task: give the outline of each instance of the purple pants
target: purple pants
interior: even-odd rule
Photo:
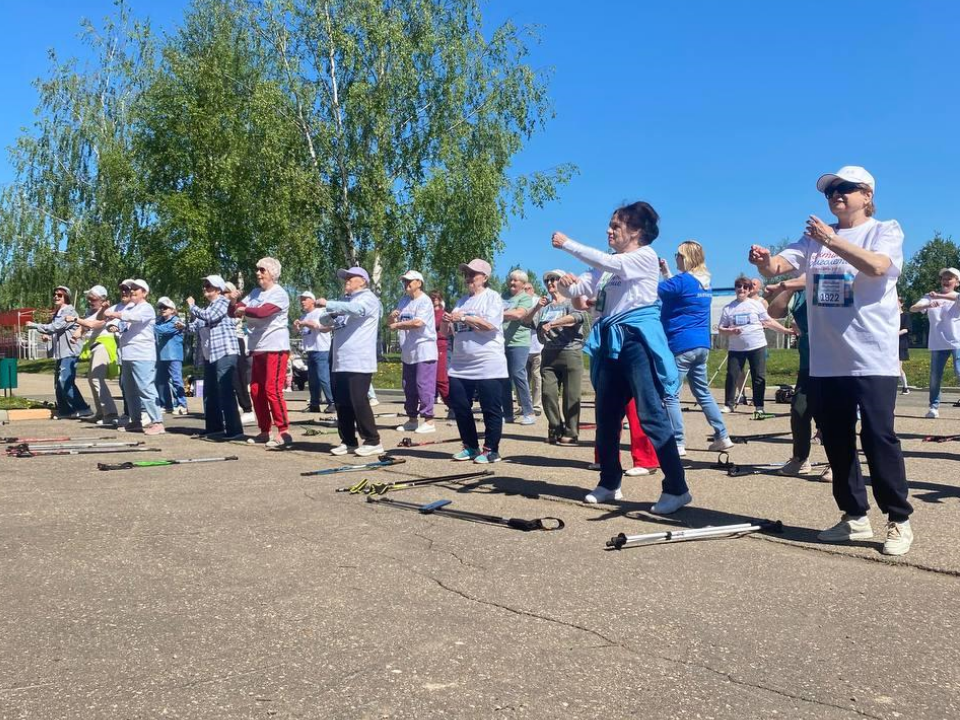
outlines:
[[[405,395],[404,409],[408,418],[416,418],[420,414],[423,418],[430,419],[434,418],[434,406],[436,391],[437,361],[426,361],[412,364],[402,363],[402,384]]]

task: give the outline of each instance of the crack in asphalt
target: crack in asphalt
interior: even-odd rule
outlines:
[[[417,571],[398,558],[391,556],[387,556],[406,567],[419,576],[430,580],[443,590],[476,604],[497,608],[518,616],[543,621],[589,634],[603,641],[605,644],[596,647],[601,649],[611,647],[619,648],[636,657],[646,659],[652,656],[648,653],[643,653],[594,629],[578,624],[473,596],[459,589],[449,585],[439,578]],[[792,693],[776,688],[739,679],[729,673],[704,664],[662,655],[652,655],[657,659],[669,663],[708,672],[739,686],[748,687],[767,692],[789,699],[845,711],[873,720],[885,720],[882,716],[874,715],[862,710]]]
[[[412,533],[417,537],[424,540],[428,543],[426,550],[440,552],[450,555],[459,561],[461,565],[475,569],[486,570],[486,567],[478,564],[473,563],[464,559],[455,552],[446,548],[435,548],[436,542],[435,540],[417,532]]]

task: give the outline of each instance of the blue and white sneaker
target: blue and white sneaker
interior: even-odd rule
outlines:
[[[487,450],[474,458],[474,463],[479,464],[487,464],[499,462],[503,460],[497,452],[491,450]]]
[[[455,461],[470,461],[474,460],[481,455],[481,451],[476,448],[463,448],[461,451],[453,455],[452,458]]]

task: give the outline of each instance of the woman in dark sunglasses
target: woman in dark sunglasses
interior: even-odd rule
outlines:
[[[810,339],[810,384],[809,397],[833,474],[833,495],[843,515],[838,523],[820,533],[819,538],[827,543],[871,539],[874,534],[867,515],[869,507],[855,442],[858,411],[862,422],[860,436],[869,467],[874,497],[888,521],[883,553],[903,556],[909,549],[914,536],[908,520],[911,514],[903,456],[893,423],[899,375],[898,349],[899,315],[896,286],[903,263],[903,233],[897,221],[876,221],[874,199],[876,185],[873,176],[860,166],[848,166],[819,178],[817,186],[838,222],[829,225],[811,214],[803,237],[773,257],[767,248],[753,244],[748,258],[766,277],[805,271]]]
[[[25,326],[50,337],[53,343],[53,356],[56,362],[55,385],[58,418],[80,418],[92,416],[93,412],[84,399],[76,385],[77,364],[84,343],[75,334],[77,313],[71,303],[71,294],[69,289],[60,285],[53,292],[54,314],[50,323],[40,324],[30,322]]]

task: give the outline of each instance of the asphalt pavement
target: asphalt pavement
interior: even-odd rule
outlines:
[[[564,530],[527,532],[367,502],[365,496],[334,492],[365,478],[376,483],[484,469],[450,461],[457,442],[401,449],[395,393],[381,393],[378,423],[390,455],[407,461],[385,469],[304,477],[299,473],[371,461],[329,456],[336,434],[307,436],[318,416],[303,413],[305,394],[290,394],[296,449],[282,452],[190,439],[202,426],[201,416],[167,417],[168,434],[155,438],[130,435],[161,451],[111,456],[0,457],[0,718],[431,718],[435,717],[708,718],[948,718],[960,716],[960,490],[955,463],[960,444],[922,442],[926,435],[960,433],[960,409],[946,405],[939,420],[924,420],[925,395],[902,396],[897,416],[914,506],[915,546],[901,559],[881,555],[885,519],[873,509],[874,540],[841,546],[818,543],[816,533],[839,518],[828,483],[767,472],[730,477],[706,449],[708,427],[701,413],[688,404],[688,478],[695,502],[668,519],[649,514],[662,476],[624,478],[624,501],[590,508],[578,502],[598,478],[591,470],[593,431],[584,431],[577,449],[546,445],[544,418],[533,427],[507,426],[496,473],[483,481],[398,491],[383,497],[419,504],[448,498],[450,508],[514,518],[560,517]],[[613,536],[756,520],[779,519],[784,533],[610,551],[604,545]],[[98,438],[121,435],[72,420],[5,424],[0,435]],[[790,455],[790,437],[774,437],[735,446],[730,459],[740,465],[786,461]],[[731,434],[767,434],[788,431],[787,405],[767,405],[778,417],[756,422],[743,412],[726,417]],[[237,455],[237,461],[101,472],[96,462]],[[436,435],[411,436],[415,441],[455,439],[456,429],[441,421]],[[821,446],[814,446],[812,461],[825,460]]]

